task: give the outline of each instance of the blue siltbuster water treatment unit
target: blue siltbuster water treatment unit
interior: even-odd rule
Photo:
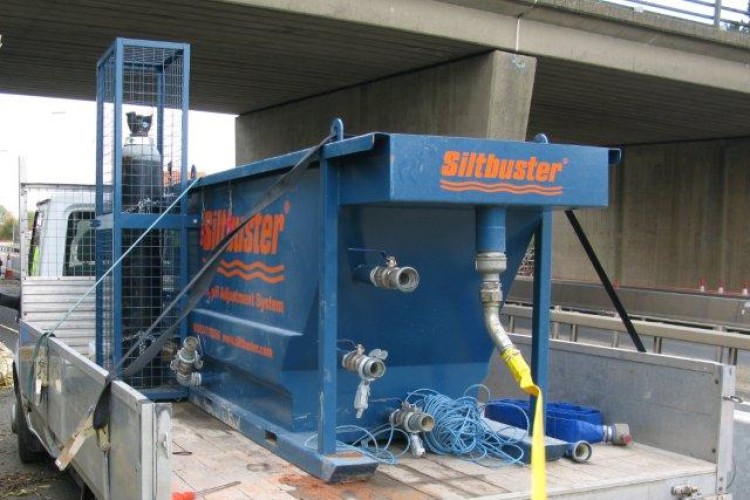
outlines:
[[[376,133],[344,139],[341,121],[334,123],[335,137],[316,151],[312,164],[281,197],[250,217],[220,257],[211,286],[188,318],[188,338],[195,339],[187,351],[200,353],[200,364],[184,374],[191,401],[277,454],[328,482],[365,477],[374,471],[378,462],[368,455],[337,447],[341,426],[356,425],[369,429],[390,421],[407,393],[425,387],[456,398],[469,386],[485,379],[493,347],[508,353],[514,348],[499,322],[500,309],[533,236],[535,249],[532,375],[542,389],[546,388],[550,291],[552,211],[608,205],[608,168],[617,152],[603,148],[531,142]],[[198,224],[189,241],[192,274],[211,256],[217,245],[251,213],[253,205],[312,150],[303,150],[203,177],[191,193],[189,214]],[[421,424],[403,413],[400,425]]]
[[[208,412],[312,474],[331,482],[366,477],[374,472],[379,460],[365,449],[340,446],[340,442],[356,440],[359,430],[388,425],[402,429],[414,454],[424,453],[418,436],[436,424],[432,416],[407,400],[417,389],[429,389],[453,399],[486,377],[491,351],[496,348],[518,383],[546,388],[550,294],[552,211],[608,205],[608,168],[619,152],[603,148],[549,144],[543,136],[532,142],[377,133],[346,138],[339,119],[319,146],[245,165],[196,180],[187,167],[190,49],[186,44],[118,39],[99,61],[97,75],[97,189],[96,193],[97,313],[97,363],[154,399],[188,398]],[[532,360],[529,368],[500,323],[500,309],[533,237],[535,256]]]

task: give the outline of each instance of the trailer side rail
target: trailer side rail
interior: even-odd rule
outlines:
[[[153,402],[123,382],[117,381],[112,384],[110,420],[106,436],[93,435],[87,438],[72,460],[72,465],[97,498],[104,500],[159,499],[170,499],[171,453],[171,404]],[[20,325],[21,344],[16,362],[20,390],[26,406],[32,408],[27,417],[31,429],[38,435],[50,454],[56,456],[63,444],[74,432],[104,387],[107,372],[58,339],[48,338],[46,356],[48,380],[38,404],[34,404],[33,394],[29,394],[29,379],[35,343],[42,333],[34,326],[21,320]]]

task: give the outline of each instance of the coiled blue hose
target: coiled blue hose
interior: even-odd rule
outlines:
[[[527,436],[530,425],[527,415],[521,408],[513,404],[506,404],[510,409],[519,412],[520,420],[526,424],[516,436],[507,437],[496,432],[486,424],[483,418],[484,404],[475,397],[467,394],[474,390],[485,390],[489,399],[489,390],[485,385],[477,384],[469,387],[459,399],[453,399],[432,389],[419,389],[409,393],[405,401],[414,404],[435,419],[435,426],[432,431],[422,434],[427,449],[435,454],[452,455],[489,467],[498,467],[521,463],[524,456],[524,450],[517,444]],[[341,425],[336,428],[336,434],[346,434],[347,440],[354,444],[348,444],[341,441],[337,442],[337,451],[357,451],[381,463],[395,465],[400,457],[408,453],[408,433],[388,423],[370,430],[356,425]],[[404,438],[407,444],[405,448],[395,453],[390,449],[397,432]],[[309,437],[305,442],[307,448],[317,448],[317,434]],[[386,398],[378,401],[397,400],[397,398]],[[508,429],[519,429],[509,425]],[[503,404],[496,401],[492,404]]]
[[[430,389],[420,389],[410,393],[406,399],[434,417],[435,425],[432,431],[423,434],[426,447],[432,452],[439,454],[451,454],[490,467],[496,467],[520,463],[525,453],[518,443],[528,435],[529,421],[525,413],[514,405],[508,405],[516,409],[526,422],[525,430],[518,435],[509,438],[502,436],[488,426],[483,419],[484,404],[475,397],[466,394],[475,389],[484,389],[489,395],[489,391],[484,385],[475,385],[468,388],[462,397],[454,399]]]

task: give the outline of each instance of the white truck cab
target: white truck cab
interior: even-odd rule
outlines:
[[[26,277],[34,277],[51,276],[55,277],[78,276],[91,276],[95,274],[94,263],[94,229],[92,225],[94,218],[94,192],[92,186],[90,190],[83,190],[78,192],[60,191],[53,193],[51,197],[38,202],[34,213],[28,246],[28,263],[25,274]]]
[[[43,329],[55,326],[72,305],[93,285],[95,278],[95,187],[90,185],[58,185],[22,183],[21,190],[21,273],[20,319],[34,323]],[[95,294],[91,293],[85,300],[56,331],[55,335],[64,339],[73,348],[93,359],[95,332]]]

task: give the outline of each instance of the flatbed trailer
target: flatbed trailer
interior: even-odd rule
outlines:
[[[381,464],[370,480],[327,484],[272,453],[275,443],[257,444],[238,431],[238,420],[217,400],[208,408],[203,400],[155,403],[119,380],[113,384],[109,436],[90,436],[70,462],[87,487],[98,499],[169,499],[177,492],[200,491],[230,485],[207,496],[212,499],[277,499],[290,498],[321,499],[482,498],[517,499],[530,498],[530,468],[520,465],[489,467],[455,457],[428,453],[425,458],[401,457],[395,465]],[[734,367],[717,363],[557,341],[552,341],[551,374],[568,373],[551,379],[550,394],[553,400],[575,391],[579,401],[600,406],[606,415],[616,414],[629,422],[636,442],[626,447],[597,444],[588,463],[575,463],[565,458],[547,463],[548,497],[553,498],[588,499],[670,499],[679,498],[732,499],[726,490],[732,471],[732,430]],[[85,415],[104,380],[107,372],[57,338],[49,338],[45,358],[51,373],[43,399],[28,415],[27,424],[54,457]],[[17,387],[26,399],[31,356],[40,331],[32,325],[21,321],[21,344],[16,361]],[[503,369],[495,362],[486,381],[497,395],[514,396]],[[513,340],[524,350],[529,349],[529,337],[518,335]],[[680,495],[674,491],[694,492]]]
[[[173,463],[172,482],[173,491],[198,491],[241,481],[237,485],[211,495],[211,499],[376,499],[494,498],[500,500],[529,498],[530,471],[527,466],[506,466],[490,468],[455,457],[430,454],[421,459],[405,456],[395,465],[382,464],[370,481],[327,484],[295,467],[216,419],[208,418],[204,412],[188,402],[173,405],[172,424]],[[670,492],[673,485],[692,485],[704,492],[712,490],[716,479],[716,464],[640,444],[624,447],[597,444],[588,464],[578,464],[564,459],[549,463],[547,470],[548,495],[552,498],[573,498],[577,499],[670,498],[663,493]]]

